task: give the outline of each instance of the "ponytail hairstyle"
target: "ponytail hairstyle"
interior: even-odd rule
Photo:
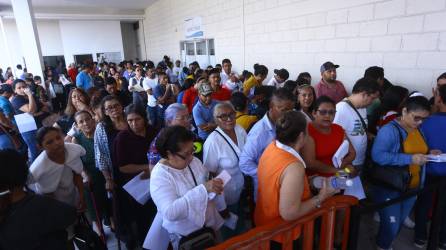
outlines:
[[[253,67],[254,69],[254,75],[257,76],[261,76],[266,77],[268,74],[268,69],[265,65],[261,65],[257,63],[256,64],[255,63]]]

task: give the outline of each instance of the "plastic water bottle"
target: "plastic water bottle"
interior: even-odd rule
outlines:
[[[334,177],[328,177],[329,181],[328,182],[331,187],[335,189],[345,189],[353,185],[353,181],[351,179],[340,177],[332,176]],[[325,177],[317,176],[311,179],[312,186],[318,189],[321,189],[326,178]]]

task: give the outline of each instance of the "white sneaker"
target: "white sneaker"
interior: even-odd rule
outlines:
[[[378,212],[375,212],[373,218],[375,222],[380,222],[380,217]]]
[[[410,229],[413,229],[415,226],[414,220],[413,222],[409,216],[407,217],[406,217],[403,224],[404,224],[404,226]]]

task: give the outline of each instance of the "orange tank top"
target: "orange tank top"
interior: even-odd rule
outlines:
[[[418,129],[415,129],[407,134],[407,136],[404,142],[403,143],[404,153],[411,154],[426,154],[429,150],[427,145],[423,137]],[[409,165],[409,170],[412,176],[409,186],[411,188],[415,188],[419,187],[421,176],[420,177],[421,167],[418,165],[413,164]]]
[[[333,156],[336,152],[342,143],[344,139],[345,135],[344,129],[340,126],[336,124],[331,124],[331,134],[325,134],[318,131],[311,123],[308,126],[308,131],[309,135],[313,138],[315,145],[315,158],[323,163],[331,166],[333,165],[332,160]],[[315,175],[325,176],[326,177],[333,176],[334,174],[321,173],[313,171],[307,169],[306,172],[308,176]]]
[[[258,226],[264,225],[270,223],[272,220],[280,218],[279,208],[280,180],[282,174],[286,167],[295,162],[300,162],[299,159],[290,153],[276,146],[276,141],[274,140],[265,150],[259,161],[258,170],[258,191],[257,200],[254,217],[255,223]],[[301,201],[305,201],[311,198],[311,193],[306,175],[304,178],[304,187]],[[293,231],[293,239],[299,238],[300,233],[300,228],[298,228]],[[283,241],[282,237],[277,237],[273,239],[278,242],[282,242]]]

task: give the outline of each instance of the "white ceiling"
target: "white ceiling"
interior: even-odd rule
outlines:
[[[143,10],[157,0],[31,0],[34,8],[40,10],[47,8],[56,9],[66,9],[77,8],[81,9],[90,8],[104,9],[129,10]],[[7,7],[11,7],[11,0],[0,0],[0,6]]]

